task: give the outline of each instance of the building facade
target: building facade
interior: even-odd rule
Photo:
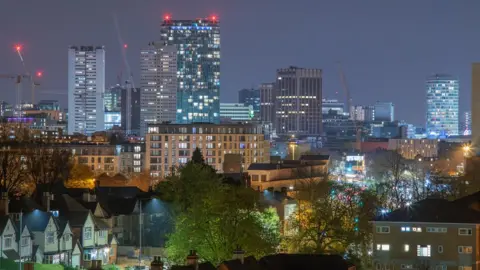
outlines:
[[[103,46],[79,46],[71,46],[68,51],[68,107],[70,112],[68,119],[68,134],[79,133],[90,135],[96,131],[104,130],[104,104],[105,82],[105,50]]]
[[[471,112],[464,112],[462,115],[462,119],[461,123],[460,132],[459,130],[460,135],[464,135],[467,136],[471,135],[472,123],[472,116]]]
[[[206,162],[221,173],[223,169],[222,162],[223,164],[225,154],[242,154],[242,166],[245,170],[252,163],[267,163],[270,161],[269,150],[269,142],[265,141],[261,125],[253,124],[199,124],[168,124],[152,125],[148,127],[148,133],[146,137],[146,149],[145,168],[150,171],[151,176],[157,179],[161,179],[168,175],[171,171],[172,167],[177,167],[187,163],[191,159],[193,152],[196,148],[200,149]]]
[[[471,105],[471,127],[472,143],[476,150],[475,150],[478,154],[478,147],[480,144],[480,63],[472,63],[472,74]]]
[[[267,122],[275,123],[275,101],[276,97],[275,88],[275,84],[273,83],[262,83],[259,88],[260,94],[260,121]]]
[[[351,120],[360,121],[366,121],[368,122],[375,121],[375,110],[374,106],[367,106],[355,105],[350,107],[350,118]]]
[[[388,150],[392,150],[396,151],[400,154],[407,159],[414,159],[418,156],[423,157],[434,158],[438,156],[438,139],[389,139],[388,146]]]
[[[222,120],[229,121],[249,121],[253,119],[255,115],[255,113],[252,105],[247,105],[243,103],[220,103],[220,116]]]
[[[378,101],[373,105],[374,109],[374,120],[376,121],[393,122],[394,120],[394,104],[391,102],[382,102]]]
[[[427,102],[426,125],[427,135],[431,137],[458,135],[459,123],[459,83],[457,79],[449,75],[435,74],[435,75],[428,77],[426,82]]]
[[[126,134],[131,134],[140,135],[141,105],[141,89],[127,86],[122,89],[121,108],[121,126],[123,130],[125,130]],[[130,100],[130,102],[127,101]]]
[[[276,93],[276,131],[278,135],[296,135],[319,136],[322,132],[322,69],[311,69],[295,67],[291,67],[277,70]]]
[[[159,43],[150,43],[148,48],[141,51],[141,59],[140,86],[141,90],[140,97],[140,135],[145,135],[147,124],[157,124],[175,120],[177,87],[177,52],[175,46],[164,46]]]
[[[220,122],[219,100],[220,94],[220,27],[219,22],[215,16],[206,19],[186,20],[173,20],[167,15],[161,26],[161,41],[165,44],[176,46],[177,52],[177,88],[176,123],[182,123],[205,122],[216,123]]]
[[[253,89],[243,89],[238,92],[238,102],[243,104],[246,106],[252,106],[253,109],[256,116],[257,117],[259,117],[260,107],[260,91],[259,89],[255,89],[251,88]]]

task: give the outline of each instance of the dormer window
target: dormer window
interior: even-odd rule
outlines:
[[[46,236],[46,240],[47,244],[51,244],[54,243],[54,232],[47,232]]]

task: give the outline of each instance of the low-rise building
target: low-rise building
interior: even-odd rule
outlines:
[[[428,199],[418,202],[407,207],[395,210],[389,213],[380,214],[373,222],[373,256],[375,269],[436,269],[441,270],[451,269],[474,270],[479,269],[480,253],[480,236],[479,232],[480,224],[480,210],[477,205],[480,200],[480,192],[452,202],[441,199]]]
[[[155,178],[161,179],[170,173],[172,167],[177,167],[187,163],[196,148],[200,149],[207,163],[220,172],[222,172],[223,168],[224,155],[237,153],[242,155],[242,165],[244,169],[249,167],[251,163],[269,163],[269,142],[264,140],[264,136],[261,125],[253,124],[222,124],[218,125],[207,123],[196,123],[194,124],[168,124],[152,125],[148,127],[148,132],[146,138],[146,157],[145,168],[150,171],[150,175]]]
[[[438,155],[438,139],[389,139],[388,150],[395,150],[405,158],[408,159],[415,159],[417,156],[429,158],[436,158]]]
[[[321,181],[328,172],[329,155],[302,155],[299,160],[286,160],[281,163],[253,163],[246,170],[250,178],[250,185],[253,189],[261,191],[268,189],[272,189],[278,191],[286,191],[298,189],[312,181]]]

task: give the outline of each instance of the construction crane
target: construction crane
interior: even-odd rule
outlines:
[[[352,104],[352,100],[345,76],[345,75],[340,62],[336,63],[338,64],[339,71],[341,83],[347,100],[347,110],[350,112]],[[357,118],[355,115],[352,119],[354,126],[355,133],[356,139],[355,149],[360,149],[361,137],[361,129],[357,124]]]
[[[34,81],[32,73],[27,69],[22,52],[23,47],[19,44],[15,45],[15,50],[19,57],[21,61],[24,71],[25,75],[22,75],[29,79],[31,86],[31,100],[32,106],[35,102],[35,88],[40,85],[39,83]],[[43,72],[39,71],[36,72],[36,77],[40,78],[41,77],[43,76]],[[21,89],[17,91],[20,99],[20,100],[16,102],[21,106],[18,102],[22,103],[21,98]]]
[[[21,86],[24,79],[30,79],[31,77],[30,75],[22,74],[0,74],[0,79],[12,79],[15,81],[16,89],[16,108],[19,108],[20,112],[20,116],[22,115],[21,113],[22,109],[21,100]]]

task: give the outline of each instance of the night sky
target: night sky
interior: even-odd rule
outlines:
[[[434,73],[449,73],[460,78],[460,112],[470,109],[470,63],[480,60],[480,0],[408,0],[398,1],[376,0],[158,0],[86,0],[78,1],[56,0],[0,0],[0,74],[18,73],[22,71],[21,63],[13,48],[15,43],[23,43],[27,68],[33,71],[40,69],[45,73],[39,92],[56,92],[64,95],[38,94],[37,98],[59,99],[66,106],[67,95],[67,49],[69,45],[104,45],[106,49],[106,86],[116,84],[119,72],[126,74],[113,18],[116,13],[122,38],[128,45],[128,58],[137,86],[139,82],[139,50],[149,42],[159,39],[159,27],[164,14],[171,14],[173,19],[191,19],[215,14],[220,18],[222,54],[221,67],[221,100],[225,102],[237,101],[237,90],[275,80],[275,69],[292,65],[304,67],[320,68],[324,70],[324,97],[336,97],[345,101],[345,95],[341,89],[337,65],[338,61],[342,62],[354,104],[368,104],[379,100],[395,102],[396,118],[423,125],[425,116],[425,77]],[[0,83],[1,99],[14,102],[13,83],[3,79]],[[25,94],[30,101],[30,91]]]

